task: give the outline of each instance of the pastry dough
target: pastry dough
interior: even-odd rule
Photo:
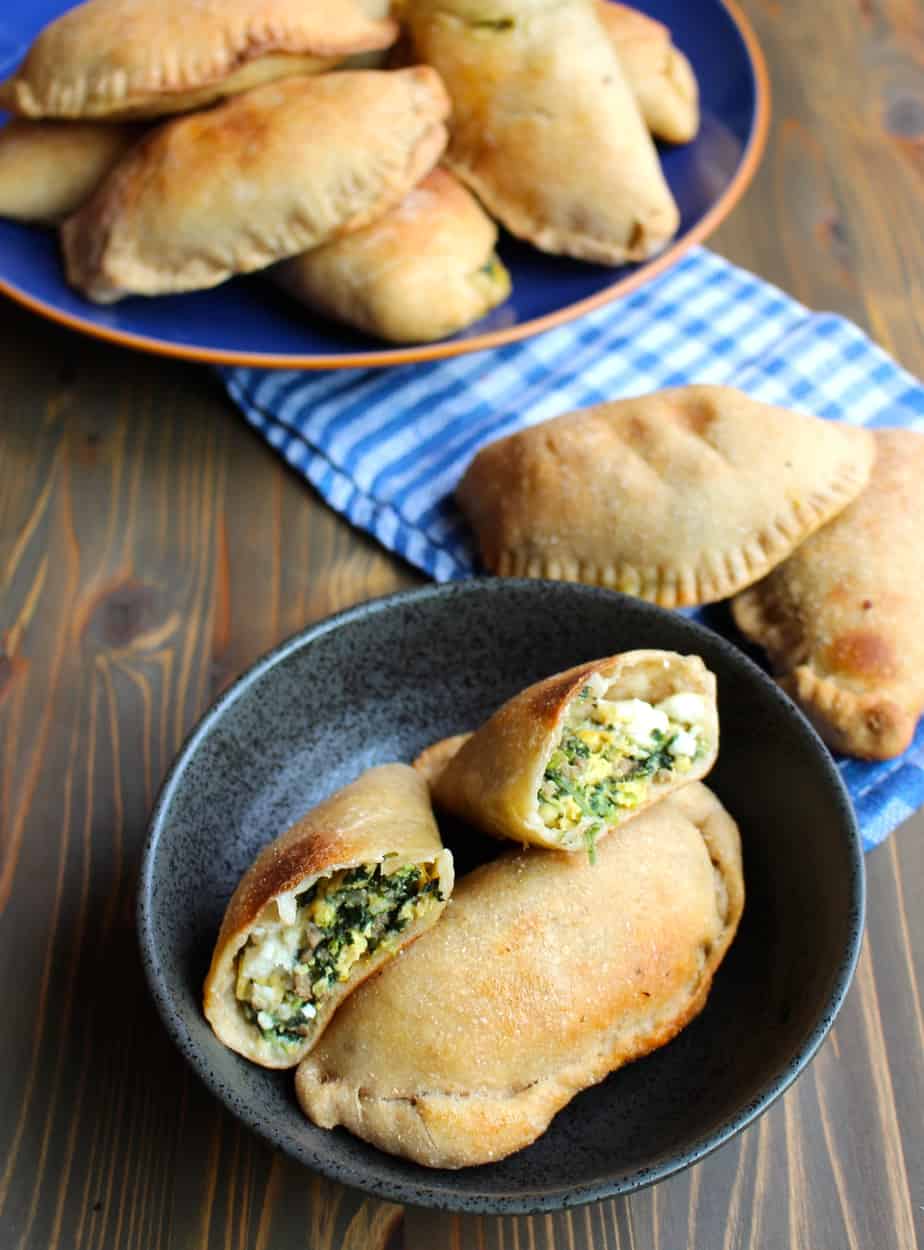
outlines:
[[[0,128],[0,216],[49,224],[55,223],[74,212],[87,198],[121,157],[143,132],[136,126],[81,123],[35,122],[13,118]]]
[[[589,407],[542,423],[492,443],[478,452],[457,489],[457,499],[474,529],[485,566],[501,575],[547,577],[611,587],[672,608],[724,599],[763,576],[815,530],[855,498],[868,480],[874,452],[870,432],[760,403],[729,387],[692,386]]]
[[[870,483],[856,501],[804,543],[767,578],[740,594],[732,604],[733,617],[744,635],[766,648],[783,688],[798,702],[830,747],[848,754],[878,760],[898,755],[909,746],[924,705],[924,519],[921,512],[921,485],[924,480],[924,435],[906,430],[875,430],[877,455]]]
[[[134,148],[61,232],[69,281],[97,302],[110,303],[130,293],[147,295],[212,287],[237,273],[255,270],[368,224],[390,209],[430,170],[443,151],[448,100],[436,71],[424,66],[394,72],[354,71],[273,83],[208,110],[163,124]]]
[[[242,879],[228,904],[204,988],[204,1011],[218,1038],[233,1050],[268,1068],[291,1068],[315,1044],[340,1003],[362,981],[437,920],[453,888],[452,856],[442,846],[424,781],[407,765],[393,764],[372,769],[322,803],[264,849]]]
[[[597,0],[597,13],[613,45],[627,80],[649,129],[656,137],[675,143],[687,142],[695,138],[699,125],[698,87],[690,62],[672,43],[670,30],[662,23],[625,5],[607,0]]]
[[[464,743],[472,737],[472,733],[468,732],[455,735],[438,741],[425,748],[413,761],[413,767],[424,779],[432,789],[442,772]]]
[[[494,252],[498,229],[472,196],[449,172],[437,167],[392,210],[369,226],[281,263],[273,272],[277,281],[308,306],[381,338],[400,343],[437,340],[465,328],[504,300],[510,293],[510,277]]]
[[[717,757],[718,737],[715,678],[699,658],[664,651],[639,650],[582,664],[532,685],[505,703],[465,742],[441,772],[419,760],[420,771],[437,774],[431,784],[437,804],[486,833],[503,838],[573,851],[586,847],[592,852],[597,841],[632,815],[648,807],[679,786],[706,775]]]
[[[714,795],[702,785],[692,784],[628,823],[601,847],[598,862],[554,852],[511,852],[463,877],[439,924],[350,998],[295,1076],[298,1099],[307,1116],[324,1128],[340,1124],[377,1147],[428,1166],[453,1168],[495,1161],[532,1143],[574,1094],[667,1042],[703,1008],[715,973],[735,933],[745,900],[738,828]]]
[[[351,54],[388,47],[396,38],[397,25],[389,19],[369,16],[354,0],[85,0],[42,29],[17,72],[0,86],[0,107],[32,118],[148,118],[192,109],[276,79],[319,72]]]
[[[647,258],[661,249],[678,228],[678,212],[661,171],[656,151],[591,0],[410,0],[402,13],[416,58],[434,66],[444,78],[454,105],[446,164],[470,186],[489,212],[513,233],[544,250],[611,265]]]

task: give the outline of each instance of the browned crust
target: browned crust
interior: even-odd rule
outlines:
[[[520,4],[513,25],[502,26],[509,14],[502,4],[434,3],[430,0],[414,0],[402,14],[416,59],[435,66],[444,78],[453,101],[451,139],[444,161],[506,229],[543,250],[610,265],[649,258],[661,250],[678,228],[679,214],[658,162],[658,156],[618,61],[591,3]]]
[[[27,117],[146,117],[206,105],[222,95],[224,85],[237,73],[265,57],[275,57],[274,79],[294,73],[318,72],[350,54],[387,48],[397,38],[398,24],[388,18],[370,19],[353,0],[316,0],[306,5],[294,0],[228,0],[208,13],[177,0],[159,0],[154,4],[125,0],[89,0],[59,17],[40,32],[16,73],[0,85],[0,106]],[[178,31],[182,31],[182,45],[175,46]]]
[[[142,127],[124,124],[36,122],[13,117],[0,128],[0,216],[49,224],[57,223],[80,206],[143,133]]]
[[[699,127],[698,84],[690,62],[682,52],[673,45],[670,30],[662,23],[625,5],[608,0],[596,0],[597,15],[611,42],[648,127],[654,136],[672,143],[684,143],[693,139]]]
[[[767,578],[735,597],[731,613],[742,633],[765,648],[782,687],[794,698],[831,748],[861,758],[888,759],[908,748],[924,705],[924,531],[920,508],[920,484],[924,476],[924,437],[910,430],[875,430],[877,455],[869,485],[843,512],[806,541]]]
[[[744,902],[740,841],[735,823],[706,788],[694,783],[633,821],[608,842],[596,867],[542,852],[508,853],[462,880],[453,905],[456,910],[413,951],[418,958],[392,967],[352,1002],[322,1047],[298,1068],[295,1087],[305,1113],[324,1128],[342,1124],[376,1146],[432,1167],[460,1167],[494,1161],[530,1144],[575,1093],[672,1039],[703,1008],[715,973],[736,933]],[[673,874],[677,854],[686,866],[691,847],[674,823],[698,830],[711,863],[697,863],[697,907],[713,908],[707,931],[677,917],[650,918],[650,939],[633,938],[619,957],[629,981],[593,994],[594,976],[582,961],[586,941],[595,960],[606,961],[598,930],[581,930],[577,950],[559,914],[548,920],[548,894],[541,879],[556,880],[559,899],[582,877],[589,885],[609,941],[617,940],[623,924],[606,926],[605,904],[637,875],[644,891]],[[488,934],[480,958],[485,961],[489,998],[479,999],[488,1024],[456,1039],[451,1004],[467,990],[452,980],[471,930]],[[548,1051],[548,999],[536,993],[534,959],[545,966],[551,948],[572,972],[560,984],[568,1012],[568,1043],[556,1034],[551,1057]],[[403,992],[412,984],[422,1003],[423,1063],[417,1064],[418,1039],[405,1036],[400,1010]],[[432,1026],[426,1010],[434,995],[445,1005],[446,1022]],[[580,1013],[569,998],[579,983],[587,987]],[[664,984],[663,993],[640,995],[636,985]],[[429,1058],[430,1034],[443,1040],[437,1057]],[[638,939],[644,945],[646,969],[636,968]],[[529,956],[516,941],[516,932],[529,933]],[[714,903],[699,893],[712,880]],[[551,924],[548,950],[538,937]],[[687,941],[700,944],[697,953],[686,950]],[[682,925],[684,936],[678,939],[674,921]],[[581,904],[595,906],[581,891]],[[506,920],[497,917],[497,897]]]
[[[275,266],[272,279],[308,307],[395,343],[430,341],[452,334],[478,319],[510,295],[510,277],[494,252],[498,231],[472,194],[447,170],[438,165],[396,205],[363,229],[354,230]]]
[[[874,453],[871,432],[764,405],[729,387],[689,386],[567,413],[488,444],[477,453],[457,487],[456,498],[472,526],[485,567],[502,576],[545,577],[605,586],[669,607],[690,606],[725,599],[764,576],[806,538],[855,499],[869,479]]]
[[[452,857],[441,845],[425,782],[413,769],[400,763],[373,768],[317,806],[262,850],[237,887],[226,909],[204,986],[204,1011],[218,1037],[231,1048],[266,1067],[292,1067],[316,1043],[341,1000],[391,957],[392,952],[381,950],[358,962],[351,977],[321,1003],[314,1031],[301,1050],[283,1057],[263,1042],[259,1031],[241,1016],[234,993],[235,961],[254,925],[279,895],[307,888],[318,878],[348,867],[380,862],[392,855],[396,864],[436,862],[445,901],[453,886]],[[396,947],[403,948],[437,919],[441,908],[436,908],[403,931]]]
[[[671,652],[639,650],[588,662],[534,684],[505,703],[453,755],[431,783],[436,804],[492,836],[558,849],[582,850],[583,843],[565,847],[553,839],[538,818],[536,797],[542,774],[567,707],[594,672],[615,683],[622,697],[637,697],[656,702],[683,688],[705,694],[711,717],[706,727],[708,751],[684,777],[651,785],[648,796],[631,814],[637,814],[680,785],[703,778],[712,767],[718,750],[718,722],[715,704],[715,679],[698,656],[682,656]]]
[[[442,739],[425,748],[414,760],[412,765],[424,779],[431,788],[460,747],[471,737],[471,733],[463,733]]]
[[[213,287],[236,273],[251,272],[363,226],[393,207],[436,163],[445,145],[449,101],[438,75],[427,66],[398,71],[348,71],[312,78],[292,78],[247,92],[209,110],[184,116],[158,127],[119,163],[88,202],[62,226],[61,236],[68,281],[96,302],[111,303],[130,293],[150,295]],[[239,191],[246,183],[252,199],[242,204]],[[209,165],[210,179],[202,184],[202,164]]]

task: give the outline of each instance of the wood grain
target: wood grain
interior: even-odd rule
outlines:
[[[320,509],[305,508],[304,489],[230,415],[207,374],[86,343],[3,306],[0,369],[5,415],[0,471],[0,562],[5,582],[0,607],[0,830],[0,973],[17,1023],[0,1038],[0,1242],[4,1247],[149,1246],[165,1244],[179,1219],[184,1245],[228,1247],[295,1245],[334,1247],[380,1245],[392,1231],[398,1210],[307,1175],[247,1134],[200,1089],[163,1035],[142,983],[133,925],[134,882],[146,820],[160,780],[185,733],[219,688],[270,645],[308,620],[396,584],[390,561]],[[255,477],[264,483],[258,507],[240,506]],[[313,574],[323,567],[339,571],[320,585]]]
[[[233,412],[209,371],[141,356],[79,338],[4,303],[0,315],[0,969],[9,1023],[0,1033],[0,1245],[5,1250],[251,1250],[684,1250],[872,1250],[911,1250],[924,1244],[924,1012],[922,1008],[924,817],[917,817],[869,858],[869,930],[858,975],[835,1029],[806,1073],[768,1115],[700,1165],[650,1190],[569,1212],[529,1218],[457,1217],[383,1204],[310,1175],[246,1132],[200,1087],[166,1038],[144,991],[133,926],[135,876],[147,817],[161,779],[184,734],[220,689],[279,638],[343,606],[421,580],[330,513]],[[924,239],[919,228],[924,166],[924,15],[919,0],[825,0],[802,6],[751,0],[746,5],[768,56],[776,114],[766,160],[751,191],[713,241],[717,249],[812,305],[859,321],[907,366],[920,372],[924,353]]]

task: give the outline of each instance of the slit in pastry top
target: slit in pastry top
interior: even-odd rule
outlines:
[[[418,761],[440,806],[488,834],[566,851],[586,849],[592,857],[598,838],[677,787],[706,776],[715,760],[718,743],[715,679],[700,658],[663,651],[640,650],[593,661],[544,679],[514,696],[469,737],[428,749],[428,768]]]

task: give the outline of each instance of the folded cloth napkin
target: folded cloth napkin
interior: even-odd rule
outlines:
[[[924,426],[924,388],[851,323],[835,315],[817,315],[767,283],[701,248],[690,251],[668,272],[631,295],[543,335],[487,352],[389,369],[336,370],[322,373],[231,368],[220,371],[229,393],[249,421],[333,507],[388,548],[439,581],[477,573],[477,563],[468,529],[452,500],[453,489],[479,446],[517,429],[579,406],[694,382],[732,384],[760,400],[866,426]],[[854,802],[866,849],[876,845],[924,802],[924,721],[910,749],[898,759],[874,764],[841,758],[839,766]],[[706,608],[688,613],[741,642],[726,611]]]

